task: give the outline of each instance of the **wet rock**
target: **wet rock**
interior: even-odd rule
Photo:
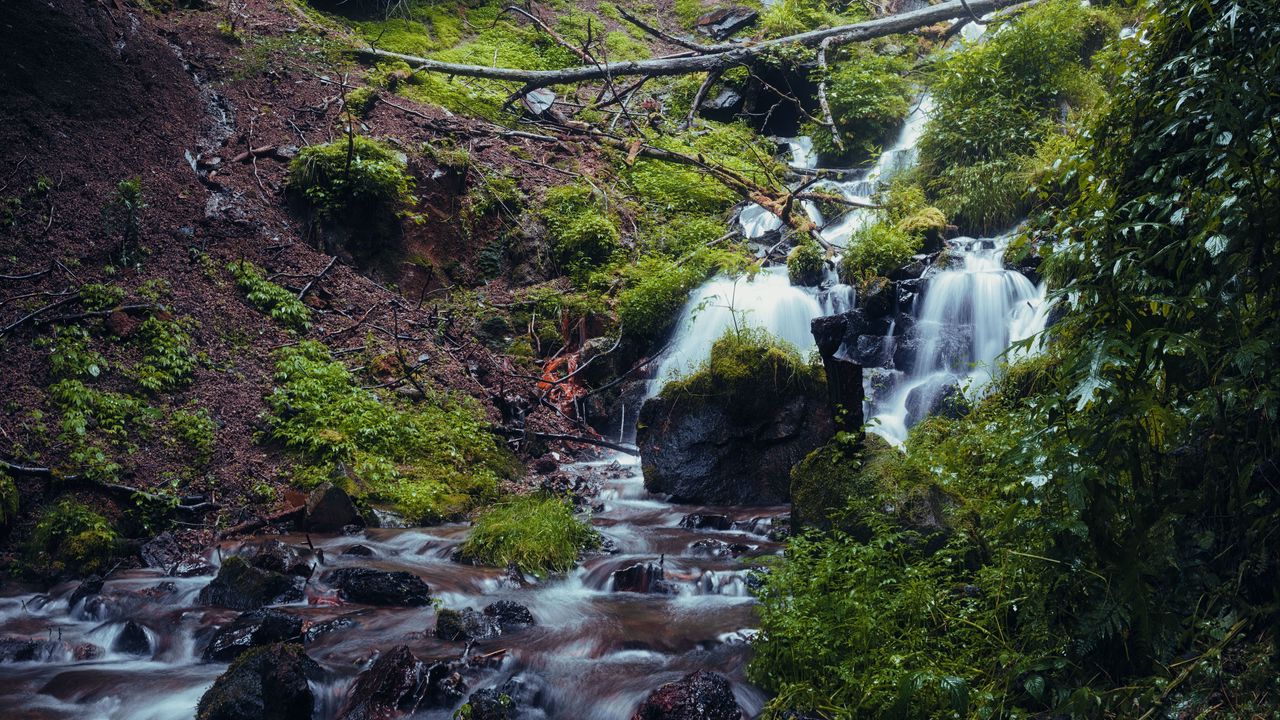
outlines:
[[[486,606],[483,610],[483,614],[496,622],[501,632],[505,634],[517,631],[536,624],[535,618],[527,606],[513,601],[501,600]]]
[[[291,614],[271,609],[262,609],[241,614],[233,621],[216,632],[203,654],[205,661],[229,662],[253,647],[280,642],[295,642],[301,638],[303,622],[301,618]]]
[[[758,20],[759,14],[755,9],[734,6],[716,9],[699,17],[695,22],[695,29],[702,34],[707,35],[717,40],[723,40],[752,25]]]
[[[141,547],[139,554],[146,566],[161,569],[171,576],[182,577],[190,577],[215,574],[216,569],[200,556],[183,548],[172,533],[165,531]]]
[[[312,531],[327,532],[341,531],[345,526],[352,525],[363,526],[364,523],[347,493],[331,484],[327,483],[315,489],[308,498],[306,505],[304,519],[305,526]]]
[[[471,720],[513,720],[516,716],[516,706],[512,697],[497,689],[491,688],[485,688],[472,693],[467,702],[470,711],[467,717]]]
[[[955,379],[950,379],[941,383],[928,383],[912,389],[908,394],[906,400],[906,425],[911,426],[928,416],[939,416],[953,419],[962,417],[969,412],[969,404]]]
[[[302,600],[304,580],[300,578],[255,567],[242,557],[234,556],[226,558],[214,580],[199,592],[199,601],[204,604],[245,611],[252,610],[268,605],[294,602]]]
[[[376,554],[374,550],[367,545],[357,544],[358,545],[353,545],[343,550],[342,555],[346,556],[371,557]]]
[[[739,720],[743,717],[734,697],[729,681],[719,673],[699,671],[688,675],[678,681],[661,686],[643,701],[632,716],[632,720]]]
[[[11,637],[7,638],[0,638],[0,663],[43,661],[49,660],[63,647],[61,643],[53,641]]]
[[[356,679],[338,716],[339,720],[378,720],[405,715],[421,705],[427,690],[429,669],[424,663],[414,656],[407,646],[400,645],[380,655],[370,668],[364,672]]]
[[[665,574],[661,567],[648,563],[638,563],[614,572],[612,576],[614,591],[653,594],[674,594],[675,588],[664,580]]]
[[[392,572],[359,567],[349,567],[331,571],[324,578],[328,584],[338,590],[340,596],[346,601],[380,606],[421,606],[430,602],[430,588],[420,577],[404,571]]]
[[[77,604],[86,599],[96,595],[102,591],[104,582],[102,578],[97,575],[92,575],[80,583],[71,594],[68,599],[68,608],[75,608]]]
[[[836,430],[840,432],[860,432],[863,424],[863,409],[864,393],[862,365],[843,355],[839,352],[844,343],[848,328],[849,319],[847,315],[818,318],[811,322],[811,333],[815,339],[827,379],[828,400],[835,422]]]
[[[103,648],[95,644],[86,642],[75,645],[72,649],[72,656],[75,661],[80,662],[95,660],[102,657],[104,653]]]
[[[197,708],[197,720],[310,720],[315,704],[315,698],[308,681],[322,676],[321,668],[307,656],[299,644],[274,644],[249,650],[233,663],[201,698]]]
[[[789,500],[789,468],[834,435],[834,424],[824,387],[815,384],[802,389],[790,388],[784,393],[762,391],[749,399],[736,394],[693,397],[686,394],[660,395],[647,401],[641,411],[637,436],[646,490],[669,494],[674,502],[734,505],[775,505]]]
[[[374,508],[369,511],[370,519],[369,525],[374,527],[383,528],[407,528],[412,525],[401,515],[391,510],[379,508]]]
[[[501,687],[500,692],[511,698],[515,705],[518,716],[525,717],[525,712],[535,708],[540,709],[548,716],[553,716],[552,700],[548,691],[548,685],[544,678],[529,671],[524,671],[509,678]],[[535,713],[529,717],[538,717]]]
[[[442,661],[434,664],[427,670],[427,690],[422,707],[428,708],[435,707],[452,707],[467,694],[468,685],[459,670],[463,667],[463,663],[459,662]]]
[[[360,626],[355,619],[348,617],[339,617],[330,620],[310,625],[303,632],[303,641],[308,644],[323,636],[332,632]]]
[[[742,108],[744,101],[743,95],[732,88],[724,88],[713,98],[704,101],[700,107],[700,114],[711,119],[728,120]]]
[[[304,551],[285,544],[279,540],[269,539],[246,548],[242,555],[258,568],[288,575],[295,575],[303,578],[310,577],[313,571],[313,565],[303,557]]]
[[[123,627],[114,640],[111,648],[113,652],[137,656],[151,656],[151,643],[146,631],[141,625],[134,621],[130,620]]]
[[[181,577],[185,578],[212,575],[216,572],[216,568],[202,557],[193,554],[181,559],[170,568],[169,575],[176,577]]]
[[[690,545],[690,551],[692,555],[700,557],[718,558],[725,557],[737,557],[752,550],[753,546],[741,543],[728,543],[717,539],[707,538],[695,542]]]
[[[701,530],[705,529],[710,530],[729,530],[733,524],[729,517],[719,514],[711,514],[693,513],[684,516],[679,523],[681,527],[689,529]]]
[[[496,619],[471,608],[466,608],[462,610],[442,609],[437,613],[435,635],[440,639],[452,642],[487,639],[501,634],[501,627]]]

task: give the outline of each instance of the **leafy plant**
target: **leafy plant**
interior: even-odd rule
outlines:
[[[178,410],[171,415],[169,423],[174,436],[188,446],[196,460],[202,464],[208,464],[215,446],[217,424],[205,409],[201,408],[194,411]]]
[[[851,284],[866,285],[877,278],[886,277],[909,262],[912,256],[921,250],[922,236],[909,234],[896,225],[885,222],[877,222],[854,233],[840,260],[839,270],[842,281]]]
[[[138,247],[142,234],[142,220],[143,212],[147,206],[145,202],[140,178],[120,180],[111,199],[104,205],[102,211],[103,221],[108,233],[119,236],[118,252],[122,263],[128,263],[130,253]]]
[[[285,325],[297,331],[304,331],[310,327],[310,309],[291,292],[267,280],[261,269],[252,263],[244,260],[230,263],[227,267],[235,279],[239,288],[246,293],[246,297],[250,304]]]
[[[786,264],[790,281],[794,285],[806,285],[811,286],[818,285],[822,280],[825,274],[825,255],[816,242],[807,239],[798,243],[787,256]]]
[[[29,542],[29,550],[34,564],[40,565],[55,574],[66,571],[87,574],[104,572],[116,550],[117,534],[105,517],[73,499],[63,499],[44,513],[35,526]]]
[[[190,349],[192,339],[189,332],[196,325],[191,318],[165,319],[158,315],[152,315],[139,327],[139,341],[143,348],[143,356],[140,363],[133,369],[134,379],[144,388],[153,392],[174,389],[189,381],[197,363]]]
[[[343,140],[303,148],[291,162],[287,186],[290,193],[311,208],[322,220],[342,225],[355,232],[366,234],[375,246],[395,233],[398,214],[413,203],[413,182],[403,155],[387,144],[359,136],[352,135]]]

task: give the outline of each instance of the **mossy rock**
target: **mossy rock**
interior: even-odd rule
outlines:
[[[855,444],[845,439],[838,439],[814,451],[791,470],[792,531],[795,535],[808,528],[826,531],[837,529],[864,540],[871,536],[866,514],[874,509],[883,489],[882,481],[890,464],[897,462],[900,453],[878,434],[870,433]]]
[[[322,676],[321,667],[308,657],[300,644],[273,644],[248,651],[233,663],[201,698],[197,708],[197,720],[309,720],[314,709],[315,698],[308,681]]]
[[[786,263],[790,281],[793,285],[810,287],[819,285],[824,279],[825,273],[823,252],[815,242],[801,242],[788,254]]]
[[[302,600],[303,579],[255,567],[242,557],[233,556],[225,559],[215,579],[200,592],[199,599],[202,603],[244,611],[257,609],[266,605]]]

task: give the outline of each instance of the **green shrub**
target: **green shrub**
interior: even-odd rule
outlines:
[[[839,272],[842,281],[849,284],[865,285],[877,278],[885,277],[908,263],[914,254],[918,253],[922,244],[921,236],[908,234],[897,226],[886,222],[877,222],[858,231],[853,235],[840,261]]]
[[[888,140],[911,110],[914,90],[904,74],[909,64],[904,58],[860,53],[833,66],[827,81],[827,98],[835,128],[846,148],[841,152],[832,138],[832,128],[811,124],[807,126],[818,150],[826,158],[853,161],[868,158]]]
[[[217,424],[205,409],[201,408],[194,411],[178,410],[171,415],[170,426],[175,437],[187,445],[198,462],[202,464],[207,463],[211,457],[215,445]]]
[[[125,291],[116,285],[95,283],[86,283],[79,288],[80,300],[87,311],[102,311],[114,308],[121,303],[125,296]]]
[[[310,309],[292,293],[280,286],[266,279],[261,269],[252,263],[243,260],[228,264],[228,269],[235,279],[239,288],[246,293],[246,297],[250,304],[290,328],[299,331],[304,331],[310,327]]]
[[[139,340],[143,349],[143,356],[140,362],[133,370],[134,379],[145,389],[154,392],[173,389],[189,381],[197,363],[195,356],[190,352],[191,340],[190,331],[196,325],[190,317],[169,320],[153,314],[139,327]]]
[[[33,562],[54,573],[71,572],[81,574],[101,573],[105,571],[116,550],[117,538],[115,531],[105,517],[73,499],[64,499],[44,512],[33,530],[29,547]]]
[[[677,319],[677,313],[688,297],[689,292],[706,277],[706,270],[692,263],[681,264],[656,255],[643,259],[624,272],[629,281],[627,287],[618,294],[617,314],[625,335],[646,345],[658,341],[671,327]]]
[[[389,145],[363,137],[354,137],[321,145],[304,147],[291,162],[287,186],[291,194],[305,203],[323,220],[344,226],[378,241],[390,236],[395,230],[399,212],[413,202],[413,184],[403,155]]]
[[[788,255],[786,261],[789,279],[793,285],[815,286],[821,283],[825,275],[825,255],[816,242],[806,239],[797,244]]]
[[[404,405],[391,396],[361,389],[343,365],[330,359],[327,348],[310,340],[279,350],[275,375],[276,386],[268,399],[268,436],[301,455],[296,478],[303,486],[333,481],[359,498],[390,503],[411,520],[436,520],[455,516],[496,495],[499,480],[520,473],[519,462],[493,437],[483,411],[467,398],[436,394],[412,405]]]
[[[928,184],[937,195],[939,208],[959,226],[973,233],[990,234],[1008,229],[1025,215],[1029,207],[1026,197],[1028,179],[1023,170],[1025,163],[1024,158],[1013,158],[947,168]]]
[[[568,572],[576,565],[579,554],[584,550],[599,546],[599,536],[588,524],[575,517],[572,505],[562,499],[549,496],[534,495],[517,497],[493,507],[480,516],[470,536],[461,549],[463,556],[487,565],[503,567],[514,564],[523,571],[541,576],[551,572]]]

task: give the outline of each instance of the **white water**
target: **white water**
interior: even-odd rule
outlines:
[[[918,307],[912,331],[918,346],[911,366],[883,401],[871,400],[872,430],[899,445],[905,440],[908,426],[908,402],[913,391],[925,406],[951,383],[960,386],[970,398],[980,396],[997,372],[999,362],[1011,344],[1043,331],[1045,320],[1044,287],[1037,287],[1018,271],[1006,269],[1003,260],[1009,236],[988,239],[960,238],[948,243],[949,266],[929,274],[923,298]]]

